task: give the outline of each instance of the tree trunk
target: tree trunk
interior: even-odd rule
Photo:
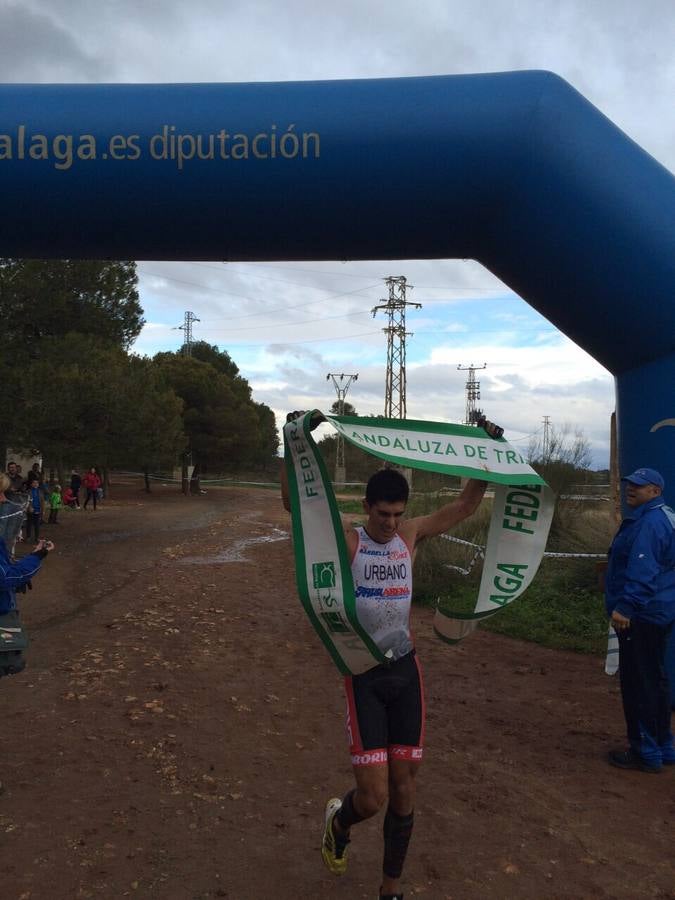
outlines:
[[[143,466],[142,469],[144,477],[145,487],[145,491],[150,494],[151,490],[149,476],[149,471],[148,466]]]

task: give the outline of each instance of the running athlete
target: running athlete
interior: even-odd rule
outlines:
[[[402,900],[401,875],[413,827],[416,775],[423,756],[424,720],[424,692],[419,661],[415,650],[409,624],[412,589],[412,567],[417,547],[424,539],[444,533],[474,513],[484,496],[486,481],[470,479],[457,499],[429,515],[403,519],[410,490],[405,477],[396,469],[381,469],[368,480],[363,506],[367,519],[364,527],[355,527],[343,519],[344,534],[351,562],[358,620],[390,662],[357,675],[344,677],[347,702],[347,731],[356,786],[341,799],[332,797],[326,804],[321,853],[328,871],[339,876],[346,872],[351,827],[375,815],[387,803],[383,829],[384,851],[380,900]],[[290,511],[286,472],[282,465],[282,497],[285,508]],[[503,430],[489,421],[480,423],[491,437],[500,437]],[[288,415],[288,422],[304,414],[300,411]]]

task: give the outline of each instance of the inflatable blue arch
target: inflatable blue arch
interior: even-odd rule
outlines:
[[[620,465],[624,472],[645,464],[663,470],[671,503],[675,493],[675,179],[562,79],[550,73],[536,71],[485,75],[290,83],[138,85],[10,85],[0,86],[0,255],[21,257],[213,260],[346,260],[474,257],[615,375]]]

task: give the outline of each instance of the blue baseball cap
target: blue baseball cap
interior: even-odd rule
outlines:
[[[657,486],[663,489],[665,485],[664,477],[657,471],[653,469],[644,467],[638,469],[628,476],[625,476],[620,480],[625,481],[641,486],[652,484]]]

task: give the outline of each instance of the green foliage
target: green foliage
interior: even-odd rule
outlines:
[[[71,333],[64,341],[47,337],[42,339],[40,356],[21,373],[26,402],[13,415],[14,440],[21,445],[38,447],[47,461],[60,470],[70,461],[77,460],[106,469],[115,467],[171,464],[177,451],[183,446],[181,402],[148,359],[128,356],[123,350],[92,336]]]
[[[276,458],[278,439],[272,410],[252,400],[250,387],[226,352],[204,342],[194,343],[192,358],[176,354],[159,354],[155,361],[127,354],[144,323],[139,302],[135,262],[57,260],[53,261],[0,259],[0,301],[3,312],[3,354],[0,360],[0,376],[13,394],[12,414],[4,420],[0,444],[39,449],[48,464],[60,470],[73,464],[150,469],[171,468],[188,444],[203,468],[221,471],[243,465],[254,468],[267,465]]]
[[[237,370],[227,354],[203,344],[199,353],[212,361],[207,361],[178,353],[159,353],[153,359],[163,377],[184,403],[183,422],[189,448],[201,474],[207,472],[222,473],[245,467],[266,466],[277,456],[278,440],[273,413],[270,409],[253,401],[248,382],[237,374]]]
[[[224,374],[231,378],[236,378],[239,374],[239,369],[229,355],[225,350],[221,351],[217,345],[211,345],[204,341],[192,342],[190,354],[193,358],[212,365],[219,373]]]
[[[353,416],[357,416],[358,414],[355,407],[349,402],[345,400],[341,403],[339,399],[331,403],[330,412],[335,415]]]
[[[136,263],[132,262],[79,260],[25,260],[0,258],[0,307],[3,311],[3,336],[5,347],[17,357],[38,357],[42,339],[64,337],[72,332],[95,335],[116,346],[127,349],[140,332],[143,322],[137,287]]]
[[[481,623],[482,628],[555,648],[603,654],[606,649],[607,624],[602,597],[597,587],[596,561],[592,559],[544,559],[532,585],[512,604]],[[479,560],[468,577],[448,569],[449,564],[467,569],[475,552],[471,549],[437,538],[421,544],[416,562],[415,575],[416,600],[435,605],[437,599],[455,612],[466,612],[473,609],[478,591],[482,567]],[[555,540],[549,539],[548,550],[602,554],[606,551],[613,528],[607,503],[600,507],[558,501],[559,520],[568,524]],[[486,498],[476,514],[453,531],[453,535],[485,546],[492,504]]]

